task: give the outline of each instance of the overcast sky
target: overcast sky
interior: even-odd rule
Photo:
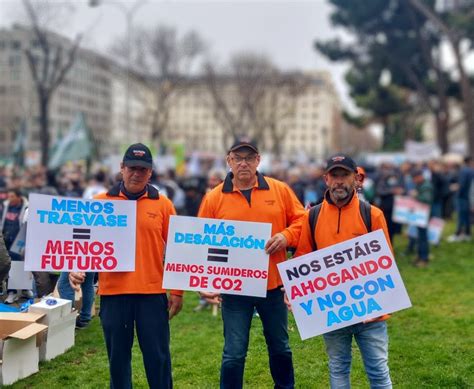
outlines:
[[[132,26],[149,26],[164,24],[175,26],[180,34],[192,29],[198,32],[208,44],[213,57],[222,63],[226,62],[231,54],[243,50],[250,50],[267,54],[281,69],[320,70],[330,70],[344,105],[348,105],[349,101],[343,79],[344,67],[330,63],[312,48],[315,39],[328,39],[342,34],[334,30],[329,21],[330,7],[325,0],[299,1],[252,1],[236,0],[232,1],[174,0],[99,0],[102,5],[94,8],[88,6],[88,0],[50,0],[50,2],[63,4],[74,4],[73,16],[69,16],[59,27],[62,34],[72,37],[78,32],[87,32],[83,44],[100,52],[106,50],[116,37],[126,32],[125,10],[121,11],[118,2],[126,9],[130,9],[139,4],[132,20]],[[22,18],[22,6],[20,0],[0,0],[0,26],[5,27]]]

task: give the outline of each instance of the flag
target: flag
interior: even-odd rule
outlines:
[[[27,141],[27,127],[26,120],[22,120],[19,126],[15,139],[13,147],[12,156],[12,161],[14,165],[20,167],[24,167],[25,163],[26,139]]]
[[[56,151],[61,143],[64,136],[64,132],[62,128],[59,128],[56,134],[56,136],[54,142],[50,148],[49,155],[52,156]]]
[[[86,126],[84,114],[80,113],[77,116],[66,135],[61,140],[55,149],[51,156],[48,164],[48,168],[53,170],[58,168],[69,161],[74,161],[87,160],[92,157],[94,145],[91,136],[89,128]]]

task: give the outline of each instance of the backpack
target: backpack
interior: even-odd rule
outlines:
[[[320,203],[310,209],[309,214],[309,221],[313,251],[317,251],[317,245],[314,236],[315,229],[317,221],[323,203]],[[359,200],[359,209],[363,220],[368,232],[372,232],[371,209],[371,204],[363,200]]]

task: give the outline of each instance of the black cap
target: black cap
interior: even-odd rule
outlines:
[[[357,172],[357,166],[356,164],[351,157],[348,156],[343,154],[337,154],[327,159],[326,172],[328,172],[335,168],[342,168],[352,172]]]
[[[255,141],[247,137],[242,137],[240,138],[235,140],[235,141],[229,150],[229,154],[231,152],[237,151],[238,149],[246,147],[251,149],[253,151],[258,154],[259,152]]]
[[[152,155],[150,149],[142,143],[136,143],[129,146],[123,157],[123,165],[129,167],[133,167],[138,166],[147,168],[152,169],[153,165]]]

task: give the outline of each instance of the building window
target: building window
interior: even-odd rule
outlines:
[[[18,66],[21,64],[21,56],[19,55],[14,55],[10,57],[9,58],[9,64],[11,67]]]
[[[15,41],[11,41],[11,48],[14,50],[20,50],[21,48],[21,42],[19,41],[13,40]]]

